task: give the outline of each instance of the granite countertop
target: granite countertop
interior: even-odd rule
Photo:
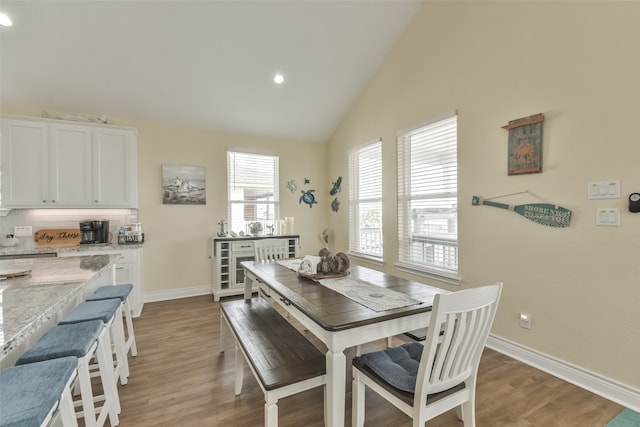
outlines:
[[[112,251],[117,250],[117,251],[137,249],[143,248],[144,243],[126,244],[107,243],[109,244],[81,245],[55,247],[57,246],[47,246],[25,247],[21,245],[10,247],[0,247],[0,255],[18,255],[29,254],[48,253],[71,252],[79,252],[79,256],[82,252],[93,251],[91,252]]]
[[[2,314],[0,324],[0,344],[2,348],[0,360],[24,341],[34,332],[76,298],[81,296],[86,286],[119,259],[120,255],[113,254],[109,255],[101,255],[10,260],[0,260],[0,272],[19,270],[31,270],[29,275],[0,280],[0,313]]]

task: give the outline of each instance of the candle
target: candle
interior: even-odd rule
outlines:
[[[290,235],[294,234],[294,217],[285,217],[285,221],[286,225],[285,227],[286,231],[284,232],[288,235]]]

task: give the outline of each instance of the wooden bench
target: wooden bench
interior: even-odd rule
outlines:
[[[265,396],[265,427],[276,427],[278,422],[277,400],[280,398],[326,384],[326,359],[324,354],[320,351],[289,323],[271,306],[260,297],[249,300],[235,300],[221,303],[221,313],[235,339],[235,395],[241,394],[244,371],[244,365],[239,354],[243,355],[262,389]]]

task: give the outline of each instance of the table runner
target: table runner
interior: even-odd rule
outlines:
[[[348,277],[314,280],[318,283],[374,311],[379,312],[423,303],[422,302],[403,294],[359,279],[355,279]],[[289,259],[287,260],[280,260],[276,262],[286,268],[297,272],[302,259]]]
[[[283,266],[284,267],[294,271],[297,272],[303,259],[301,258],[292,258],[290,259],[276,260],[276,263]]]
[[[406,295],[359,279],[355,279],[348,277],[342,277],[340,278],[324,279],[318,280],[318,283],[333,290],[374,311],[379,312],[423,303]]]

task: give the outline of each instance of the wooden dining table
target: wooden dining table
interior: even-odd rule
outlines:
[[[375,311],[350,298],[275,262],[262,262],[248,261],[240,263],[245,269],[245,299],[250,299],[254,283],[257,282],[264,297],[277,303],[327,346],[326,359],[327,378],[326,407],[327,418],[325,424],[332,427],[343,427],[345,420],[346,376],[347,371],[345,349],[428,326],[434,296],[439,293],[449,293],[446,290],[394,276],[361,266],[351,265],[349,277],[404,294],[418,301],[415,305],[381,311]]]

